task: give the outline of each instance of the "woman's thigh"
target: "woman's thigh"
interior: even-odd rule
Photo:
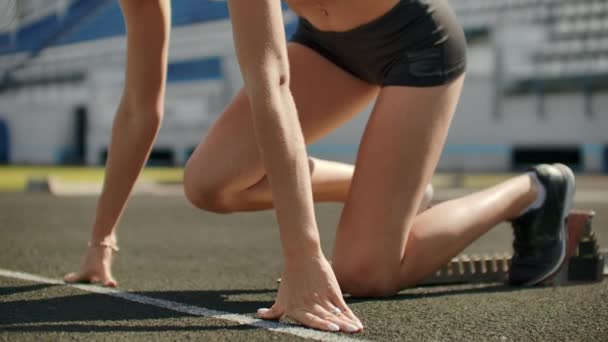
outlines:
[[[362,271],[380,272],[379,276],[396,277],[406,245],[408,230],[414,219],[421,199],[437,165],[460,94],[464,75],[447,85],[424,88],[402,87],[385,87],[380,93],[361,142],[350,192],[341,219],[336,238],[333,261],[338,277],[348,278]]]
[[[311,143],[338,127],[357,113],[377,95],[379,87],[362,81],[347,73],[307,47],[294,43],[289,43],[288,48],[291,78],[291,89],[298,113],[306,143]],[[250,109],[245,91],[241,90],[210,129],[189,160],[185,174],[186,187],[192,187],[192,191],[199,190],[213,192],[219,191],[232,193],[244,190],[260,181],[265,175],[256,143]]]

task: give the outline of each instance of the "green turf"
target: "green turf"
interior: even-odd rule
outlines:
[[[21,191],[25,189],[28,180],[33,179],[42,179],[48,177],[52,177],[58,180],[68,182],[84,182],[99,183],[103,181],[104,173],[104,169],[100,167],[65,167],[43,166],[38,167],[22,166],[0,166],[0,191]],[[165,168],[149,167],[144,169],[141,179],[146,181],[165,182],[180,182],[182,178],[183,168]]]
[[[0,192],[8,192],[23,191],[28,181],[34,179],[43,179],[47,177],[51,177],[63,182],[76,182],[99,183],[103,181],[104,171],[103,167],[71,167],[49,166],[0,166]],[[510,175],[504,174],[476,175],[469,175],[463,176],[456,174],[438,174],[433,177],[433,185],[438,188],[455,187],[471,187],[476,188],[491,185],[507,178]],[[183,168],[170,168],[146,167],[142,174],[141,180],[168,183],[178,183],[182,181]]]
[[[27,181],[33,179],[42,179],[48,177],[52,177],[62,182],[76,182],[99,183],[103,181],[104,173],[104,167],[72,167],[50,166],[0,166],[0,192],[10,192],[23,191],[26,187]],[[433,176],[432,183],[436,188],[463,188],[476,189],[485,188],[501,182],[516,175],[512,173],[438,173]],[[142,174],[141,180],[165,183],[181,183],[183,174],[183,168],[147,167]],[[600,176],[577,175],[577,180],[593,184],[594,187],[608,188],[605,178]]]

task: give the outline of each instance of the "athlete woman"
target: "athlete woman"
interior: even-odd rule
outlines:
[[[564,165],[543,165],[486,190],[439,204],[418,214],[428,184],[436,168],[461,91],[466,63],[464,34],[445,0],[292,0],[287,3],[300,17],[299,28],[286,46],[279,0],[228,0],[236,49],[245,85],[209,131],[188,162],[184,176],[185,194],[200,209],[223,213],[276,208],[285,264],[275,304],[269,309],[259,309],[258,317],[276,320],[286,315],[309,327],[332,331],[358,332],[364,327],[342,299],[342,292],[357,296],[388,296],[423,280],[488,230],[504,220],[512,220],[515,232],[514,257],[509,282],[518,285],[537,285],[553,275],[564,261],[566,239],[564,219],[574,192],[574,176]],[[104,187],[99,203],[89,247],[79,272],[66,275],[66,281],[97,281],[110,287],[117,284],[111,274],[111,258],[116,246],[115,229],[134,182],[144,164],[162,118],[169,22],[169,1],[122,0],[128,30],[127,82],[115,121]],[[375,104],[358,150],[355,166],[307,157],[305,147],[343,123],[375,98]],[[321,251],[312,201],[340,201],[345,203],[337,232],[331,266]]]

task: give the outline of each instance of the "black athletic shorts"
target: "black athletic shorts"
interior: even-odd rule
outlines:
[[[311,48],[338,66],[364,81],[384,86],[405,86],[424,87],[444,84],[464,73],[466,65],[466,40],[463,32],[446,0],[401,0],[398,4],[386,13],[373,21],[347,31],[336,32],[330,31],[320,31],[304,18],[300,18],[297,30],[290,40]]]

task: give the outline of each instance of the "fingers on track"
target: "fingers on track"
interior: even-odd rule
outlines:
[[[118,284],[116,280],[112,278],[107,278],[103,280],[96,276],[92,276],[75,272],[71,272],[64,276],[64,281],[67,283],[97,283],[101,285],[106,287],[110,287],[114,288],[118,286]]]
[[[279,320],[283,315],[284,311],[276,306],[272,306],[270,309],[262,308],[258,309],[257,314],[258,317],[263,319],[272,320]]]
[[[336,304],[334,304],[337,308],[341,310],[341,315],[346,317],[361,330],[362,328],[363,330],[363,325],[362,323],[350,309],[346,304],[343,299],[339,299]]]

